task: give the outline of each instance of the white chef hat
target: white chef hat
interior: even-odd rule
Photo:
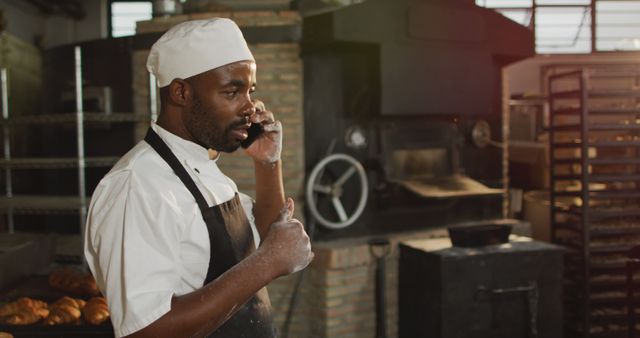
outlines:
[[[188,21],[174,26],[156,41],[152,47],[147,60],[147,70],[156,76],[158,87],[166,87],[173,79],[178,78],[184,79],[218,67],[239,61],[250,60],[255,61],[239,28],[233,21],[225,18],[212,18],[214,19]]]

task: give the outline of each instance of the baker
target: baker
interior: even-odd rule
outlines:
[[[251,97],[256,87],[256,63],[239,29],[233,21],[221,18],[184,22],[169,30],[152,46],[147,62],[147,69],[155,75],[160,91],[161,107],[157,122],[152,123],[144,139],[122,157],[98,185],[91,199],[85,233],[85,255],[89,266],[107,300],[116,337],[238,337],[257,338],[277,336],[270,314],[270,303],[265,287],[272,279],[304,269],[313,258],[308,237],[299,221],[292,218],[294,203],[291,198],[285,199],[282,178],[282,125],[264,105]],[[255,201],[239,192],[235,183],[216,166],[222,153],[236,151],[247,138],[251,124],[260,124],[264,131],[243,152],[253,160],[256,186]]]

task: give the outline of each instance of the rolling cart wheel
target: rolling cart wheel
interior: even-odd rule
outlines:
[[[322,160],[314,167],[309,176],[306,187],[306,196],[308,208],[312,215],[319,223],[328,228],[333,229],[339,229],[344,228],[354,223],[361,215],[365,208],[368,196],[368,184],[366,172],[361,164],[354,158],[345,154],[331,154]],[[353,211],[349,212],[346,210],[341,199],[344,193],[343,186],[352,179],[357,179],[359,186],[357,200],[357,205]],[[331,205],[338,219],[337,221],[331,220],[325,215],[319,211],[318,200],[321,195],[330,198]],[[330,166],[331,168],[338,167],[341,169],[347,168],[336,178],[332,178],[325,174]]]

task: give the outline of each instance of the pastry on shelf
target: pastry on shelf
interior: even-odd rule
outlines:
[[[49,275],[48,279],[49,285],[56,289],[78,296],[96,296],[100,294],[93,276],[89,273],[84,273],[76,269],[69,267],[64,267],[55,270]]]
[[[47,325],[74,324],[79,323],[82,308],[86,305],[86,301],[65,296],[61,298],[52,304],[49,309],[50,311],[49,316],[45,317],[44,323]]]
[[[88,273],[86,274],[85,274],[81,282],[81,289],[83,293],[84,291],[84,295],[91,296],[97,296],[101,294],[97,286],[95,278],[89,273]]]
[[[108,306],[104,297],[94,297],[89,300],[84,308],[83,307],[82,313],[84,321],[90,324],[95,325],[99,325],[103,323],[108,320],[110,315],[109,313]]]
[[[0,317],[4,318],[3,323],[14,325],[26,325],[33,324],[48,316],[49,314],[47,303],[42,301],[26,297],[23,297],[13,302],[6,304],[0,308]]]

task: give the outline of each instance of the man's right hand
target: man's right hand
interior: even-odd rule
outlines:
[[[310,263],[314,256],[311,250],[310,239],[305,231],[302,223],[298,220],[292,218],[294,207],[294,203],[292,199],[288,198],[283,207],[277,220],[271,225],[266,237],[262,242],[258,250],[265,255],[265,259],[269,260],[274,269],[275,277],[291,274],[301,270]]]

